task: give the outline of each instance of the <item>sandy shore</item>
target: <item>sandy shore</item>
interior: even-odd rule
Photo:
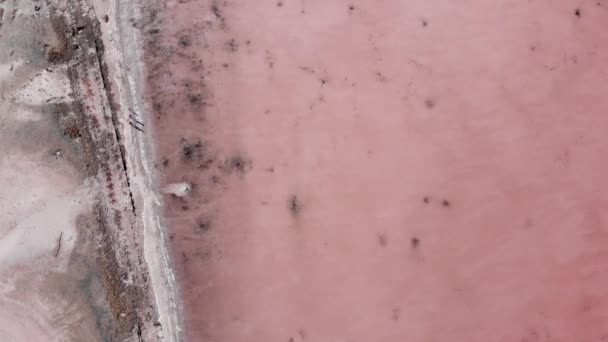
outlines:
[[[6,14],[1,18],[0,41],[0,143],[2,149],[0,156],[0,282],[0,341],[60,341],[75,340],[88,335],[91,341],[101,341],[101,335],[96,324],[98,309],[100,314],[105,310],[95,304],[104,298],[90,291],[98,285],[91,275],[95,268],[85,260],[93,253],[83,252],[83,234],[78,224],[93,205],[98,184],[93,178],[87,178],[79,164],[82,145],[77,143],[76,131],[71,129],[76,121],[69,107],[63,104],[73,101],[67,67],[48,63],[43,53],[30,45],[35,36],[53,46],[58,42],[44,8],[40,16],[33,17],[33,8],[24,4],[2,3],[0,9]],[[87,278],[92,280],[87,285],[81,282]]]
[[[123,65],[131,63],[135,72],[138,63],[122,50],[123,39],[134,39],[119,31],[119,23],[132,21],[131,13],[121,13],[116,2],[77,1],[67,6],[60,1],[47,3],[29,2],[0,2],[0,109],[0,139],[3,149],[0,159],[0,207],[0,340],[10,341],[174,341],[171,336],[178,327],[169,313],[172,298],[162,291],[172,278],[157,265],[167,264],[155,216],[152,182],[145,164],[144,140],[135,136],[129,123],[132,111],[145,112],[136,106],[137,89],[131,89]],[[131,72],[131,84],[137,84],[136,76]],[[159,279],[166,279],[164,284],[158,285]],[[135,46],[136,42],[128,41],[128,46]]]
[[[141,214],[144,230],[144,243],[145,256],[154,290],[159,319],[162,329],[162,335],[163,341],[178,341],[180,332],[179,312],[177,296],[177,286],[166,244],[167,239],[165,227],[162,220],[162,203],[159,197],[160,187],[154,167],[155,148],[153,131],[149,128],[144,130],[145,134],[134,130],[129,130],[125,135],[127,149],[130,153],[129,163],[132,167],[133,186],[139,201],[142,205]],[[128,103],[133,116],[130,120],[136,120],[145,124],[149,122],[150,107],[145,101],[145,70],[143,60],[143,40],[140,29],[133,27],[132,22],[141,22],[143,18],[141,11],[145,7],[145,3],[134,6],[133,2],[126,2],[116,1],[114,7],[118,24],[116,32],[108,33],[113,35],[113,40],[120,42],[120,50],[116,57],[115,65],[130,65],[128,72],[121,75],[124,87],[122,103]]]

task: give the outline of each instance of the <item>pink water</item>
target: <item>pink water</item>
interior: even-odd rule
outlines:
[[[150,34],[148,61],[160,156],[158,162],[165,184],[187,180],[196,186],[186,198],[166,196],[166,213],[184,305],[186,335],[189,341],[345,341],[469,341],[608,341],[608,261],[607,192],[603,190],[608,167],[607,3],[587,1],[318,1],[192,1],[170,3],[158,14],[160,34]]]

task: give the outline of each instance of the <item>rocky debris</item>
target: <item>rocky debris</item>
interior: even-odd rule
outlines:
[[[163,190],[164,193],[173,195],[179,197],[183,197],[185,196],[191,191],[192,187],[189,183],[184,182],[180,182],[178,183],[173,183],[166,186]]]

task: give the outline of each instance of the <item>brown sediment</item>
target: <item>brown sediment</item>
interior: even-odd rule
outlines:
[[[70,103],[59,103],[49,106],[47,110],[51,119],[63,137],[67,138],[70,148],[74,152],[69,154],[69,156],[73,163],[73,167],[83,172],[83,177],[88,177],[95,176],[99,169],[99,164],[95,145],[91,137],[90,130],[87,125],[81,101],[75,101]]]
[[[117,324],[110,331],[115,330],[117,336],[125,336],[132,333],[133,329],[141,325],[140,317],[138,317],[137,311],[141,306],[141,302],[143,299],[142,291],[136,286],[129,286],[125,284],[125,280],[128,276],[127,269],[118,265],[114,249],[115,243],[111,240],[108,226],[105,217],[100,206],[97,205],[93,214],[95,218],[95,224],[99,233],[101,246],[98,250],[98,254],[95,260],[95,264],[101,277],[101,281],[106,293],[106,299],[110,308],[113,317]],[[118,226],[120,230],[123,227]]]
[[[82,100],[61,106],[57,113],[60,121],[65,109],[73,116],[63,121],[64,133],[68,138],[76,139],[81,158],[81,169],[91,176],[101,177],[106,189],[101,192],[92,209],[92,219],[87,223],[93,227],[95,232],[87,237],[101,244],[89,252],[89,266],[99,275],[102,288],[113,319],[104,328],[102,334],[109,340],[118,340],[127,338],[142,325],[142,319],[137,313],[141,308],[142,295],[141,284],[126,286],[124,282],[126,278],[128,265],[119,266],[117,259],[119,244],[114,237],[125,228],[119,220],[110,225],[107,219],[113,215],[118,215],[124,208],[116,207],[116,197],[124,195],[115,192],[124,186],[120,180],[124,167],[121,160],[117,160],[111,156],[120,153],[121,147],[116,132],[103,130],[99,123],[98,114],[91,114],[91,103],[85,105],[86,97],[102,90],[101,96],[108,96],[107,85],[104,81],[94,86],[90,83],[99,81],[89,79],[87,72],[92,72],[102,79],[106,78],[102,59],[103,55],[92,58],[86,55],[63,53],[60,60],[50,62],[67,62],[67,58],[78,59],[69,68],[68,73],[76,98]],[[78,32],[84,31],[82,35],[72,34],[73,44],[78,44],[84,52],[89,48],[99,49],[100,41],[98,23],[76,13]],[[63,25],[58,25],[63,37],[62,41],[68,44],[69,31]],[[57,13],[53,22],[64,23],[65,19]],[[112,101],[109,97],[107,111],[112,112]],[[107,124],[110,129],[113,125]]]
[[[69,44],[67,37],[69,33],[69,29],[63,16],[52,16],[51,21],[52,27],[55,33],[56,41],[54,44],[52,44],[47,48],[46,55],[47,60],[52,64],[56,64],[65,63],[71,58],[73,51]]]

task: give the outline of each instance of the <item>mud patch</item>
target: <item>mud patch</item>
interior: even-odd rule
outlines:
[[[73,56],[70,46],[68,38],[70,31],[63,16],[53,16],[51,20],[52,27],[56,37],[56,41],[52,44],[47,46],[46,57],[49,63],[56,64],[66,63]]]
[[[76,101],[71,103],[60,103],[47,107],[45,110],[50,116],[54,126],[57,128],[58,135],[63,137],[65,146],[62,150],[71,152],[66,157],[73,162],[73,165],[76,169],[84,171],[82,176],[87,177],[96,175],[99,169],[95,145],[90,134],[89,128],[85,120],[81,102]]]

